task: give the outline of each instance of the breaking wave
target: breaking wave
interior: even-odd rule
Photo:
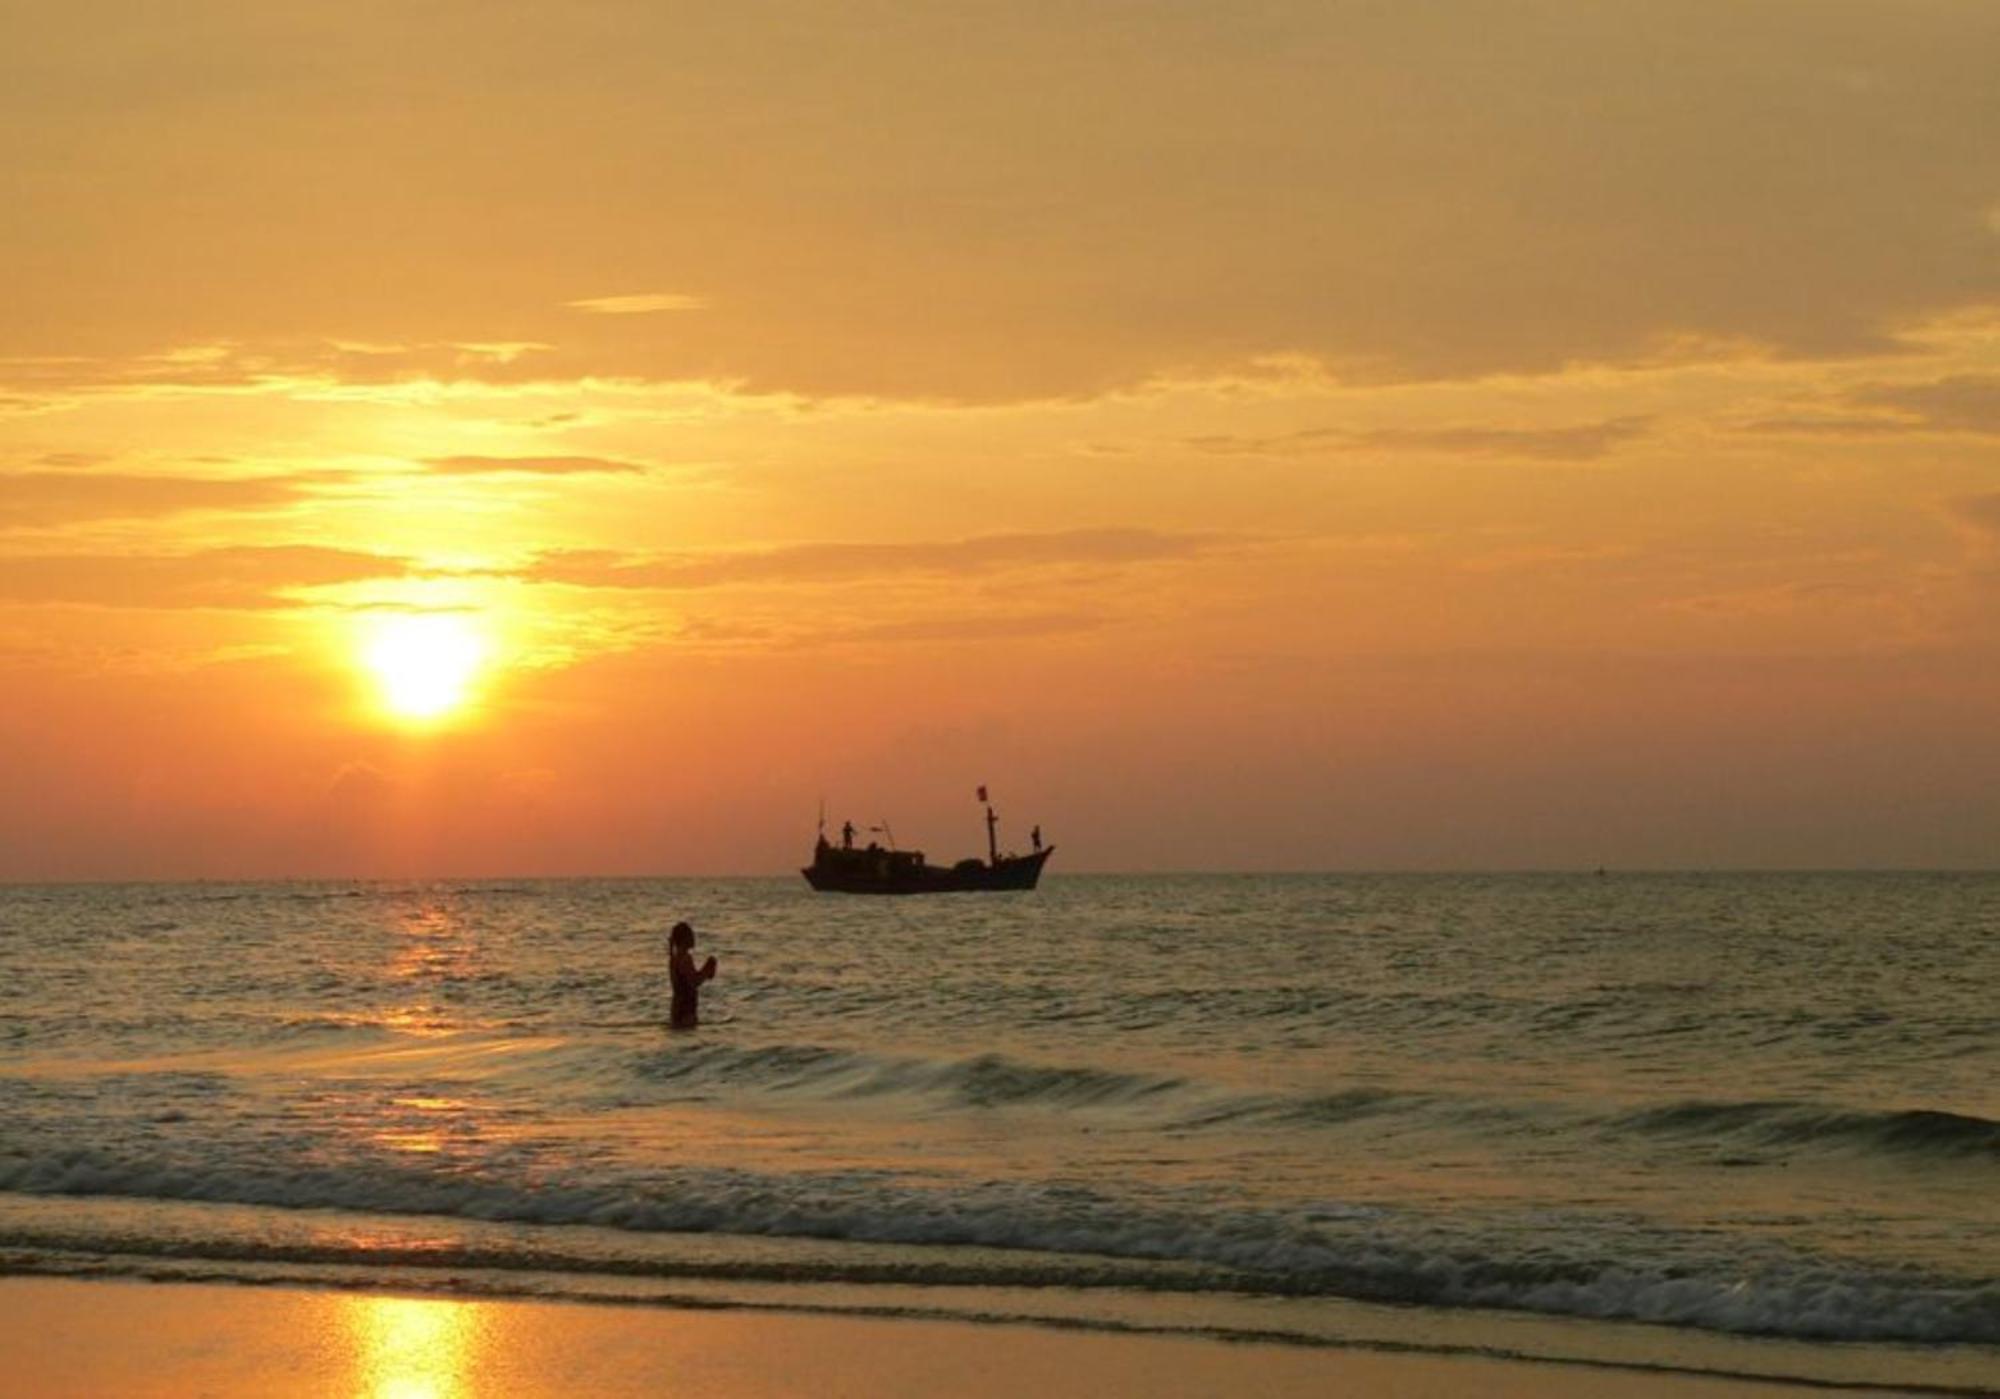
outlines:
[[[630,1065],[633,1079],[673,1096],[705,1097],[724,1092],[761,1092],[853,1100],[896,1096],[967,1109],[1007,1107],[1145,1113],[1151,1121],[1188,1130],[1253,1126],[1311,1129],[1396,1117],[1499,1131],[1597,1131],[1613,1136],[1655,1136],[1724,1147],[1748,1145],[1794,1151],[1820,1149],[1892,1154],[1904,1160],[1930,1158],[1945,1163],[2000,1157],[2000,1121],[1937,1110],[1879,1110],[1791,1101],[1687,1101],[1605,1114],[1541,1103],[1362,1087],[1316,1094],[1248,1093],[1189,1078],[1091,1067],[1038,1064],[991,1053],[956,1059],[902,1058],[823,1046],[702,1044],[639,1054]]]
[[[1690,1101],[1628,1113],[1615,1120],[1615,1125],[1633,1131],[1671,1136],[1730,1139],[1775,1147],[1827,1146],[1907,1155],[1972,1158],[2000,1156],[2000,1123],[1976,1116],[1933,1110],[1867,1111],[1793,1102],[1736,1102]]]
[[[778,1176],[711,1169],[576,1184],[523,1182],[405,1168],[167,1167],[74,1150],[0,1161],[0,1190],[45,1195],[100,1195],[453,1218],[538,1226],[585,1226],[637,1234],[727,1234],[875,1244],[956,1246],[920,1263],[658,1262],[566,1249],[558,1231],[532,1244],[409,1252],[331,1243],[280,1245],[250,1240],[61,1239],[29,1231],[0,1236],[0,1251],[35,1248],[270,1262],[356,1263],[677,1276],[763,1277],[775,1280],[1129,1288],[1181,1292],[1229,1291],[1449,1307],[1498,1308],[1576,1317],[1666,1323],[1726,1332],[1810,1339],[2000,1343],[2000,1282],[1871,1271],[1815,1260],[1774,1257],[1748,1268],[1730,1257],[1641,1266],[1553,1236],[1528,1249],[1477,1246],[1464,1237],[1436,1246],[1391,1237],[1374,1211],[1358,1209],[1214,1209],[1123,1201],[1080,1187],[994,1183],[930,1189],[873,1172]],[[1020,1255],[1000,1260],[964,1252],[963,1246]]]

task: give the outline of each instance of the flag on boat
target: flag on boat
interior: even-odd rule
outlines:
[[[983,803],[989,800],[987,787],[982,784],[977,789],[977,800]]]

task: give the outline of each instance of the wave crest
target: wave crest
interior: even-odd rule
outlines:
[[[722,1234],[877,1244],[967,1246],[1020,1253],[1022,1261],[982,1259],[944,1248],[933,1262],[884,1271],[872,1264],[820,1260],[805,1272],[767,1265],[764,1276],[809,1281],[1136,1287],[1195,1293],[1227,1291],[1449,1307],[1497,1308],[1585,1318],[1635,1320],[1746,1334],[1866,1341],[2000,1343],[2000,1283],[1874,1270],[1831,1260],[1773,1255],[1754,1267],[1732,1254],[1646,1266],[1595,1252],[1588,1243],[1548,1235],[1530,1247],[1461,1239],[1450,1245],[1393,1237],[1369,1211],[1215,1209],[1124,1201],[1078,1187],[973,1182],[940,1189],[864,1172],[779,1176],[713,1169],[616,1178],[581,1187],[426,1171],[384,1163],[336,1168],[159,1166],[74,1150],[0,1161],[0,1190],[47,1195],[105,1195],[438,1217],[641,1233]],[[54,1239],[15,1229],[0,1247],[186,1256],[669,1275],[700,1272],[704,1265],[581,1257],[565,1250],[559,1230],[497,1251],[432,1251],[428,1259],[322,1242],[308,1254],[276,1252],[252,1239]]]
[[[1614,1127],[1660,1135],[1728,1138],[1781,1147],[1818,1146],[1950,1157],[2000,1156],[2000,1122],[1972,1115],[1929,1109],[1875,1111],[1838,1108],[1791,1101],[1720,1101],[1692,1100],[1628,1113],[1614,1120]]]

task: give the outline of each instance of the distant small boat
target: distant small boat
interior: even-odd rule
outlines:
[[[982,786],[977,794],[985,809],[989,848],[987,860],[969,857],[949,866],[932,866],[921,851],[901,850],[874,842],[862,848],[853,845],[854,829],[851,822],[843,826],[840,845],[827,840],[823,820],[812,863],[800,871],[811,887],[820,892],[890,895],[932,893],[1033,890],[1054,847],[1041,845],[1039,827],[1034,828],[1035,849],[1027,854],[1000,854],[997,842],[997,818]]]

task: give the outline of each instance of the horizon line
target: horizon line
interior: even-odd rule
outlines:
[[[1235,869],[1159,868],[1092,869],[1052,872],[1044,879],[1113,878],[1271,878],[1490,877],[1735,876],[2000,875],[2000,866],[1950,865],[1759,866],[1583,865],[1571,866],[1448,867],[1444,866]],[[230,875],[31,877],[0,876],[0,890],[23,888],[319,884],[378,884],[620,882],[790,880],[797,877],[796,870],[683,873],[453,873]]]

